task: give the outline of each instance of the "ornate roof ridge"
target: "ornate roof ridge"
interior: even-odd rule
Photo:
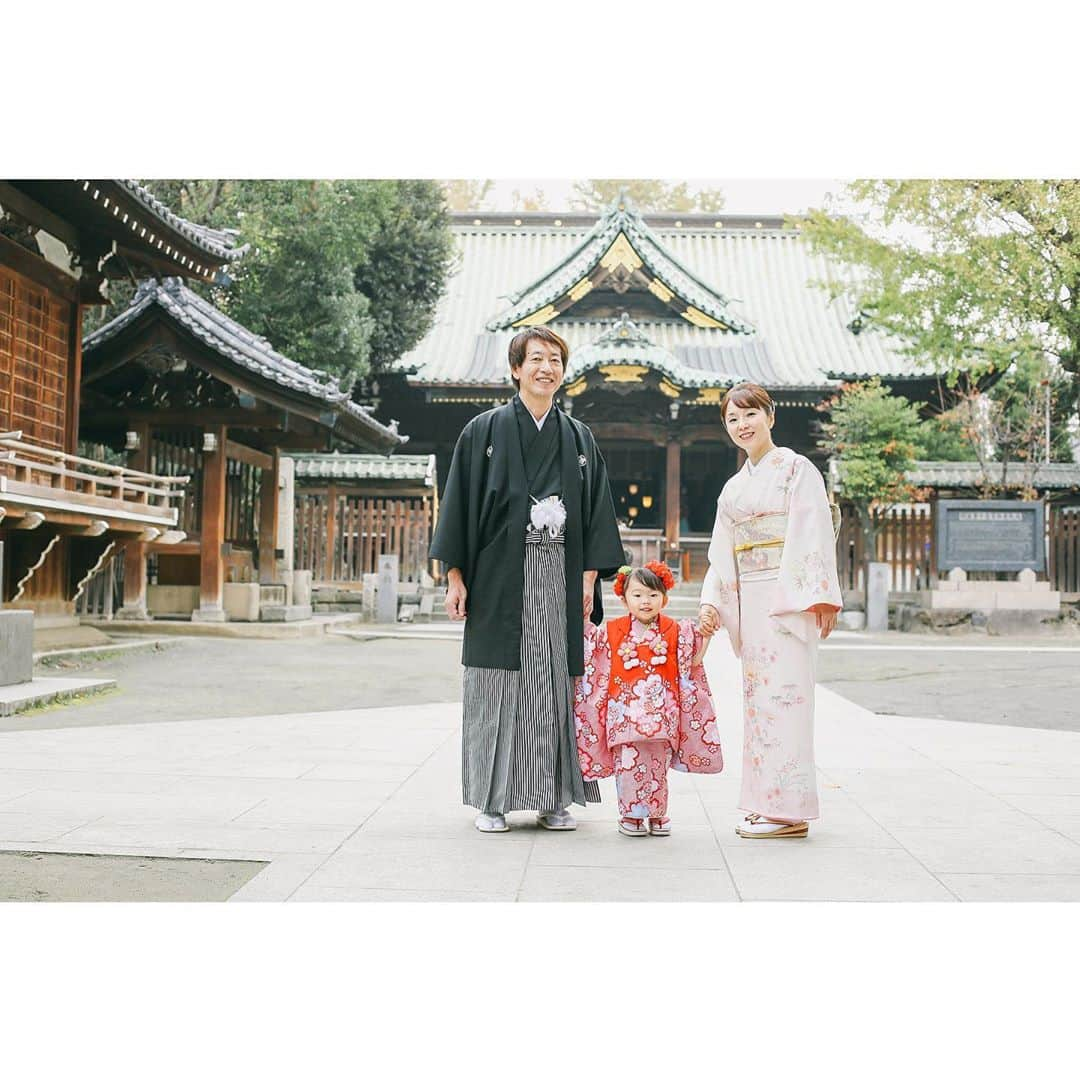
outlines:
[[[511,307],[487,322],[487,329],[493,331],[513,327],[544,324],[568,310],[592,289],[595,283],[622,273],[625,278],[644,266],[650,273],[649,289],[660,301],[672,305],[673,311],[695,325],[747,334],[753,334],[755,329],[728,311],[729,299],[705,283],[669,253],[625,195],[619,194],[591,230],[567,256],[527,286],[508,296]]]

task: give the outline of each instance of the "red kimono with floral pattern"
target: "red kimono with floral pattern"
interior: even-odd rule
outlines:
[[[627,615],[598,626],[585,624],[585,674],[575,680],[575,719],[578,751],[583,776],[587,779],[610,777],[616,771],[612,748],[631,742],[667,741],[672,747],[672,769],[701,773],[718,773],[723,767],[721,748],[710,690],[702,664],[692,662],[701,651],[702,637],[690,619],[676,621],[661,615],[648,628]]]

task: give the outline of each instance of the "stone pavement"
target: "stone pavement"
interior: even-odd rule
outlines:
[[[0,732],[0,850],[253,860],[269,864],[232,895],[234,900],[842,900],[847,901],[1080,900],[1080,733],[876,715],[819,686],[817,742],[823,817],[805,841],[740,840],[735,834],[740,717],[737,664],[719,639],[707,657],[720,712],[729,769],[719,777],[672,775],[672,837],[631,839],[616,834],[612,781],[601,782],[605,803],[575,810],[581,825],[573,834],[537,830],[530,814],[511,815],[511,833],[480,836],[471,827],[473,811],[460,805],[460,705],[442,703],[315,713]]]

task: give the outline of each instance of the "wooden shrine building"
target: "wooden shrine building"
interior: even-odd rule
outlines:
[[[124,180],[0,181],[0,605],[33,610],[38,633],[75,623],[75,603],[93,572],[127,544],[153,540],[161,545],[180,538],[178,506],[186,485],[185,478],[155,476],[144,461],[132,469],[79,456],[81,383],[83,378],[82,319],[84,306],[104,304],[107,279],[163,273],[210,282],[237,253],[232,234],[204,228],[176,216],[136,183]]]
[[[265,587],[278,585],[277,551],[279,470],[281,451],[329,449],[332,445],[388,453],[405,442],[393,423],[384,425],[352,400],[336,379],[292,361],[174,278],[143,281],[127,309],[85,339],[82,407],[84,438],[129,451],[133,466],[168,475],[190,475],[190,496],[183,503],[180,526],[187,538],[165,549],[153,542],[128,548],[124,568],[124,602],[119,617],[146,619],[148,571],[155,585],[185,588],[191,601],[186,609],[195,621],[223,621],[227,618],[226,583]],[[276,593],[268,602],[282,604]]]
[[[594,431],[607,463],[625,541],[637,558],[666,557],[694,578],[701,575],[718,492],[739,465],[738,453],[722,429],[717,407],[727,387],[745,379],[765,385],[778,403],[775,439],[823,463],[815,442],[819,406],[844,380],[879,376],[915,401],[929,401],[937,388],[934,376],[918,374],[881,333],[863,329],[844,300],[833,301],[812,282],[831,276],[826,259],[813,255],[797,230],[775,216],[640,215],[626,199],[618,199],[602,214],[454,214],[459,261],[428,336],[400,361],[395,375],[380,377],[381,415],[395,415],[412,435],[410,450],[437,454],[440,477],[445,477],[452,447],[466,420],[513,394],[507,363],[508,342],[522,327],[546,325],[568,340],[572,357],[558,401]]]

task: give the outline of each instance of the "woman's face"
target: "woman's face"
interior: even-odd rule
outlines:
[[[512,370],[514,376],[519,379],[521,391],[529,396],[550,400],[561,384],[565,373],[561,351],[553,344],[537,339],[532,339],[527,344],[523,362]]]
[[[771,445],[771,431],[775,418],[764,409],[754,405],[741,407],[733,402],[727,406],[725,418],[726,427],[729,435],[736,446],[744,450],[754,462]]]

